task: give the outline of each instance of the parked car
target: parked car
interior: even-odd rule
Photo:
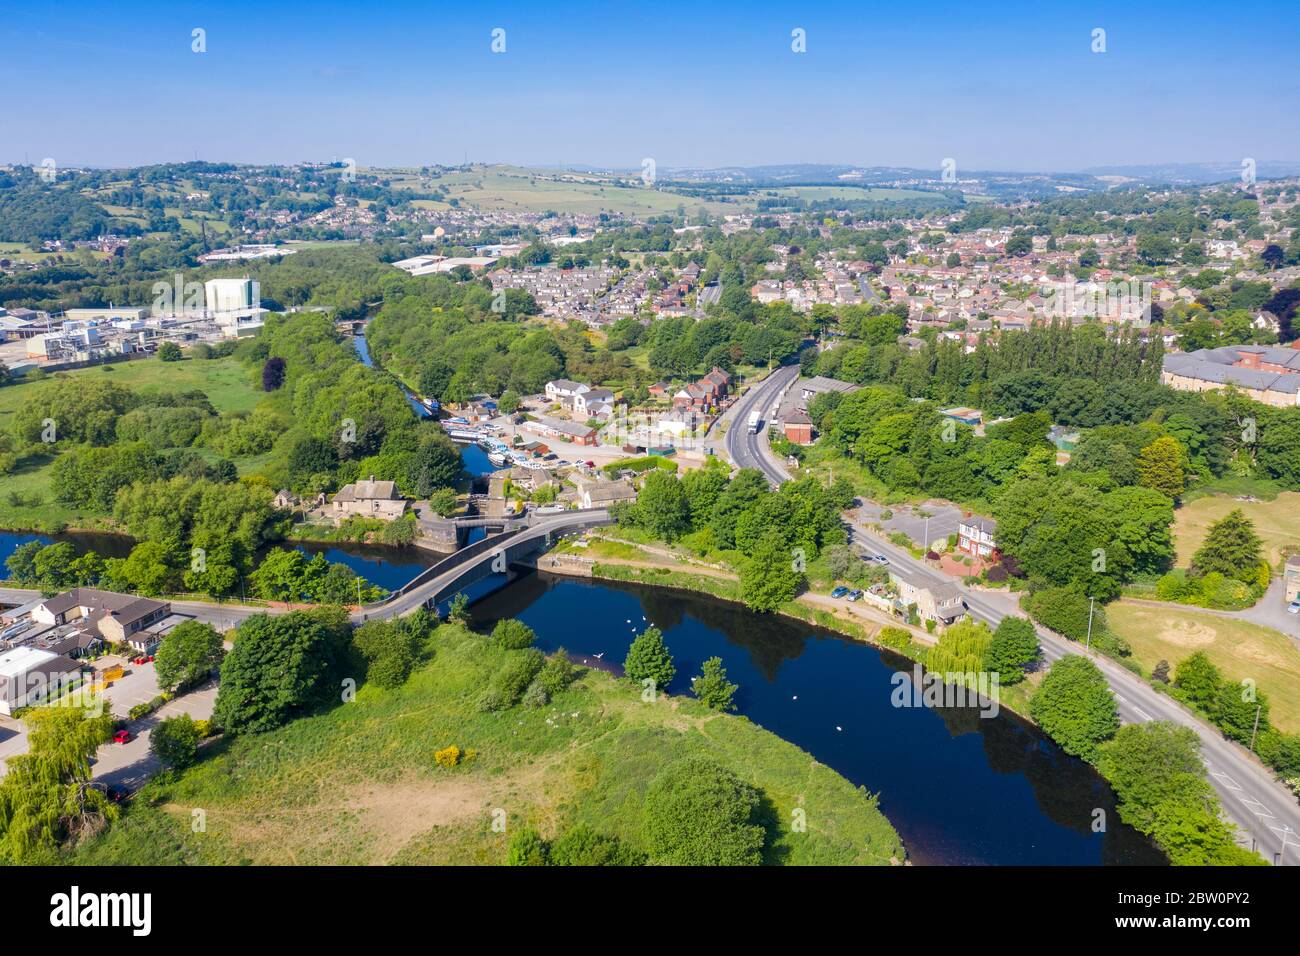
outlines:
[[[831,597],[837,599],[843,597],[850,592],[850,588],[843,586],[836,586],[831,593]]]
[[[132,738],[130,731],[125,729],[115,732],[113,739],[115,743],[122,744],[129,742]]]
[[[1288,613],[1293,614],[1300,614],[1300,598],[1291,602],[1290,603],[1287,608]]]
[[[847,601],[855,602],[861,599],[864,592],[858,589],[854,589],[847,594]]]

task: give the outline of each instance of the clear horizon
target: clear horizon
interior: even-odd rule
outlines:
[[[9,94],[0,128],[0,161],[108,168],[191,161],[279,164],[353,158],[362,168],[493,163],[536,167],[636,169],[649,156],[663,169],[810,164],[936,169],[950,156],[961,171],[1072,172],[1103,166],[1300,161],[1300,127],[1289,114],[1298,86],[1287,65],[1300,37],[1300,8],[1274,0],[1255,4],[1248,23],[1235,10],[1207,3],[1097,4],[1081,13],[1017,1],[980,10],[940,0],[920,20],[902,10],[857,8],[836,1],[813,10],[761,2],[719,11],[670,2],[612,12],[597,4],[442,11],[403,2],[375,9],[327,0],[302,13],[238,1],[215,11],[198,4],[139,3],[123,8],[71,2],[54,9],[1,6],[0,37],[14,54],[0,62],[0,78]],[[1093,52],[1103,29],[1105,52]]]

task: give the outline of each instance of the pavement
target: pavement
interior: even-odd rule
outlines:
[[[218,685],[215,680],[171,700],[153,714],[126,725],[133,737],[124,744],[109,742],[99,747],[92,770],[92,779],[103,784],[120,786],[132,791],[141,787],[150,776],[162,768],[149,749],[150,732],[161,720],[186,713],[196,720],[210,719],[213,711]],[[105,695],[114,716],[125,720],[132,706],[154,699],[160,692],[154,664],[134,665],[125,662],[125,676],[112,684]],[[0,717],[0,761],[27,752],[29,744],[25,723],[10,717]],[[109,656],[96,661],[100,665],[111,666],[116,658]],[[0,778],[7,772],[7,764],[0,763]]]
[[[1045,660],[1051,663],[1071,653],[1089,657],[1108,680],[1122,722],[1131,724],[1163,719],[1190,728],[1197,734],[1209,781],[1220,798],[1225,816],[1238,827],[1238,842],[1276,865],[1300,865],[1300,802],[1251,751],[1227,739],[1215,728],[1114,661],[1042,628],[1037,629]],[[889,558],[892,567],[916,581],[942,581],[957,587],[970,616],[994,626],[1008,615],[1022,616],[1015,596],[1003,592],[972,589],[960,581],[941,575],[869,529],[859,506],[845,515],[854,540]],[[727,453],[741,467],[759,467],[774,486],[790,478],[783,463],[771,452],[765,433],[755,436],[734,427],[727,432]],[[746,421],[749,408],[765,408],[799,372],[795,367],[778,380],[769,380],[759,386],[734,409],[737,423]],[[931,536],[937,535],[931,518]]]
[[[947,502],[928,501],[918,505],[905,505],[888,506],[865,500],[859,510],[864,521],[880,524],[886,533],[903,532],[918,545],[924,543],[928,545],[938,541],[945,541],[950,534],[956,534],[959,522],[965,514],[963,510]],[[893,512],[890,518],[884,520],[879,516],[886,510]]]

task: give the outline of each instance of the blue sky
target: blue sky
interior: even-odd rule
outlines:
[[[1300,159],[1299,2],[1069,3],[773,3],[715,4],[668,2],[564,4],[317,3],[61,3],[42,5],[0,2],[0,161],[119,165],[198,159],[261,162],[354,158],[362,166],[482,161],[535,165],[584,164],[636,168],[649,156],[661,167],[809,162],[936,167],[948,156],[962,169],[1069,170],[1104,164]],[[207,53],[191,53],[192,29],[206,30]],[[794,28],[806,30],[807,53],[790,51]],[[490,51],[492,29],[505,29],[506,53]],[[1093,29],[1106,30],[1106,53],[1091,52]]]

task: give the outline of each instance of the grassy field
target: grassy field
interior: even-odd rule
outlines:
[[[856,186],[798,186],[778,188],[770,191],[782,196],[792,196],[809,202],[830,201],[898,201],[928,198],[942,198],[942,196],[933,192],[900,188]]]
[[[233,358],[206,360],[187,359],[170,363],[151,358],[55,374],[70,376],[104,378],[147,394],[161,390],[199,390],[205,393],[219,412],[248,411],[263,397],[248,368]],[[0,528],[51,530],[63,526],[85,529],[108,527],[102,515],[83,511],[54,500],[49,488],[50,474],[56,454],[26,460],[15,472],[0,477]],[[40,381],[23,381],[0,388],[0,430],[11,431],[14,414],[40,386]],[[11,504],[8,497],[14,492],[29,502],[39,498],[39,503]],[[255,459],[236,461],[242,474],[247,473]]]
[[[651,779],[667,764],[689,755],[706,754],[761,788],[773,805],[766,860],[794,864],[884,864],[904,856],[896,834],[870,797],[799,749],[740,717],[717,715],[689,697],[666,697],[644,704],[637,688],[593,670],[546,707],[481,714],[474,700],[505,654],[471,632],[446,624],[431,638],[434,658],[397,691],[363,686],[354,701],[262,736],[219,743],[214,753],[173,782],[155,781],[139,794],[123,819],[103,838],[77,851],[70,862],[90,864],[504,864],[510,830],[534,826],[547,838],[579,822],[642,847],[642,797]],[[477,755],[453,770],[437,768],[433,752],[452,744],[475,750]],[[806,811],[807,832],[789,831],[795,806]],[[508,832],[493,832],[493,811],[505,811]],[[192,811],[205,812],[206,832],[192,832]]]
[[[1283,545],[1300,546],[1300,492],[1282,492],[1272,501],[1240,501],[1236,497],[1218,496],[1202,497],[1181,506],[1175,513],[1174,533],[1177,552],[1176,563],[1185,568],[1203,541],[1209,525],[1238,508],[1254,522],[1256,532],[1264,542],[1267,560],[1276,567],[1279,561],[1279,550]]]
[[[1132,647],[1133,656],[1148,674],[1161,659],[1167,660],[1172,668],[1197,651],[1204,651],[1226,676],[1235,680],[1252,678],[1270,701],[1272,725],[1290,732],[1300,731],[1300,650],[1294,641],[1282,633],[1248,622],[1171,606],[1149,607],[1122,600],[1107,607],[1107,618],[1112,629],[1124,637]]]
[[[545,172],[505,166],[489,166],[445,174],[433,181],[432,185],[445,189],[449,197],[483,210],[540,212],[550,210],[562,213],[610,213],[637,216],[650,216],[674,213],[681,205],[692,216],[703,206],[712,214],[741,211],[742,204],[706,202],[639,186],[624,188],[614,186],[610,178],[576,173]],[[432,208],[444,208],[443,204],[420,200],[420,204]]]

